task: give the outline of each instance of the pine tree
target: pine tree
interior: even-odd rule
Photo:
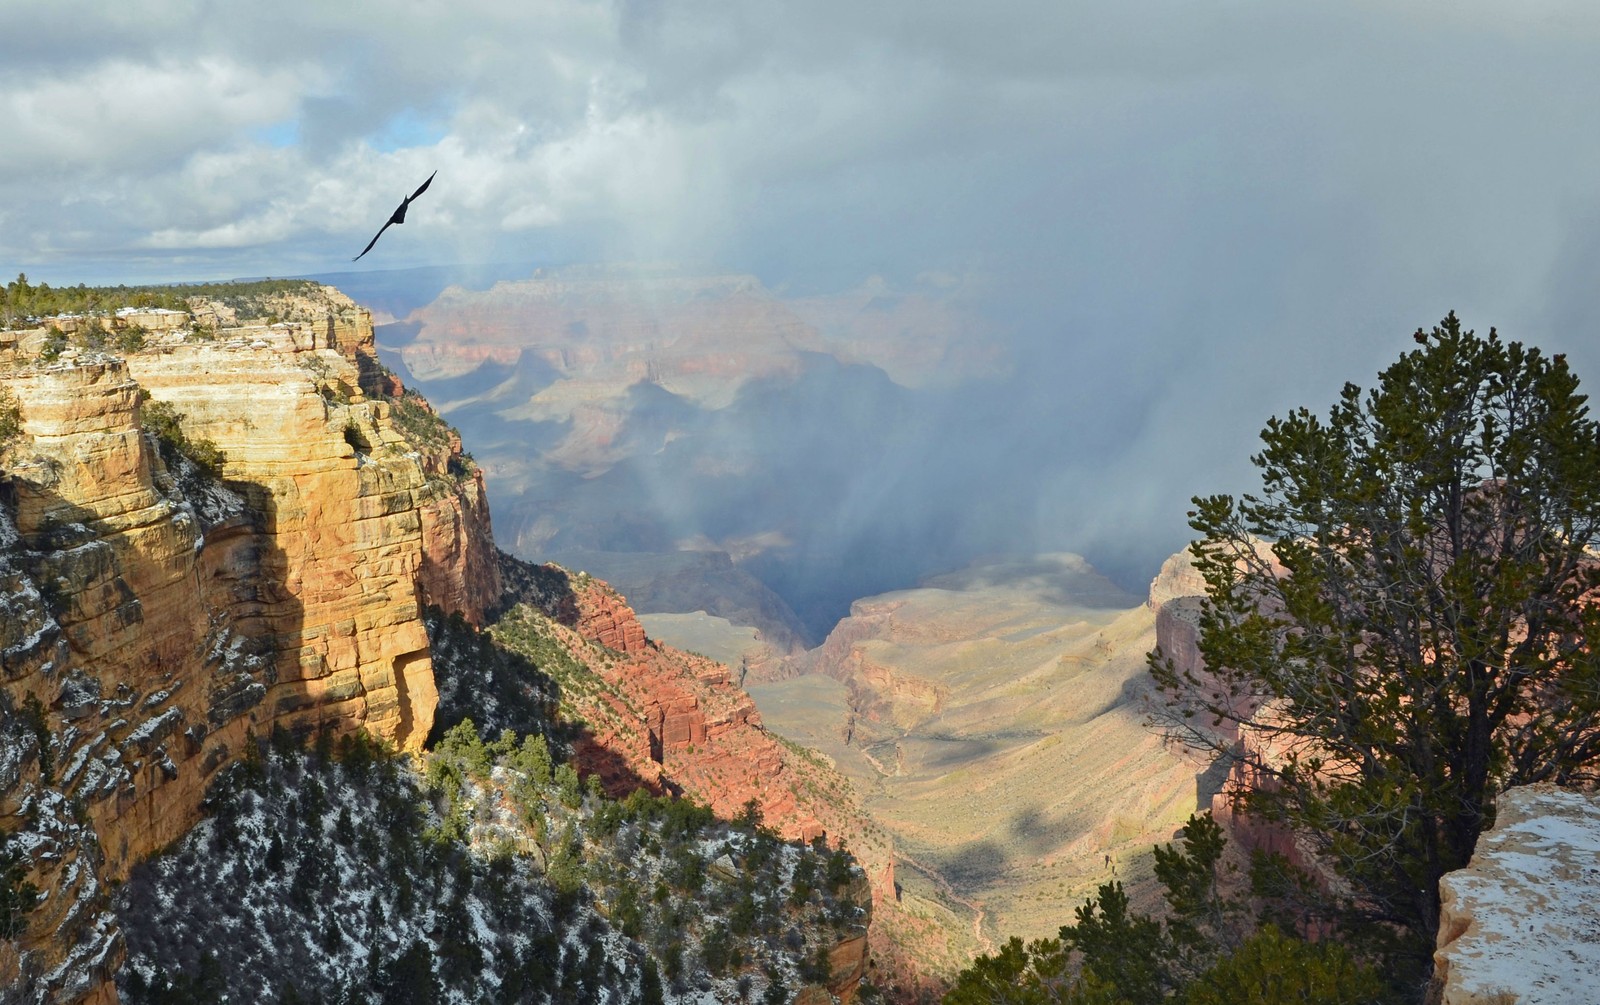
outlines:
[[[1410,963],[1418,983],[1429,962],[1439,918],[1438,878],[1467,864],[1479,833],[1491,822],[1495,796],[1508,786],[1543,780],[1572,783],[1595,779],[1600,742],[1600,566],[1585,551],[1600,539],[1600,432],[1563,358],[1466,330],[1452,313],[1382,374],[1370,394],[1348,384],[1325,421],[1304,408],[1269,422],[1262,434],[1262,495],[1197,497],[1191,524],[1202,536],[1191,549],[1207,590],[1200,621],[1204,673],[1180,670],[1157,652],[1151,669],[1180,714],[1171,724],[1191,742],[1217,744],[1213,725],[1241,721],[1282,753],[1274,761],[1246,752],[1268,783],[1243,794],[1248,812],[1285,823],[1314,845],[1352,891],[1338,903],[1353,936],[1397,933],[1396,964]]]

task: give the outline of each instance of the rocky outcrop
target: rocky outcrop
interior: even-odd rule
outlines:
[[[321,320],[231,330],[210,341],[173,330],[125,359],[68,350],[60,364],[23,366],[0,376],[21,406],[22,434],[5,452],[3,520],[0,524],[0,657],[4,729],[0,741],[0,830],[13,831],[32,864],[30,878],[45,894],[18,946],[15,979],[58,1001],[105,1000],[121,944],[103,892],[137,860],[177,839],[199,819],[201,798],[215,774],[271,728],[365,730],[407,749],[419,749],[431,726],[436,700],[421,603],[443,601],[479,618],[499,591],[490,538],[480,479],[436,474],[393,419],[396,403],[367,396],[361,361],[372,332],[363,314],[331,299]],[[222,451],[219,483],[143,427],[140,408],[146,400],[170,405],[189,444],[210,440]]]
[[[264,698],[273,721],[346,730],[360,726],[403,747],[419,748],[431,725],[435,696],[417,589],[423,558],[422,511],[434,495],[420,465],[386,415],[387,403],[367,399],[351,385],[355,375],[336,351],[315,349],[287,326],[246,342],[178,347],[129,357],[128,370],[152,397],[182,411],[185,435],[213,440],[225,455],[222,478],[244,496],[259,533],[252,535],[254,568],[242,571],[240,589],[250,592],[250,617],[275,649],[275,675]]]
[[[1193,565],[1193,555],[1186,549],[1167,558],[1151,582],[1146,603],[1151,610],[1159,612],[1168,602],[1178,598],[1199,597],[1205,594],[1205,582]]]
[[[1600,796],[1542,784],[1506,790],[1497,801],[1495,826],[1481,835],[1469,867],[1446,875],[1440,882],[1442,908],[1434,977],[1439,1005],[1543,1005],[1600,1000],[1600,869]]]
[[[902,600],[875,598],[853,602],[849,617],[841,620],[819,647],[796,656],[770,662],[755,675],[755,679],[780,680],[818,672],[842,682],[849,690],[851,711],[862,719],[908,727],[936,716],[943,708],[948,689],[940,684],[918,676],[872,655],[873,642],[899,641],[904,628],[896,615],[902,605]],[[957,642],[953,637],[936,641]]]
[[[577,593],[577,629],[584,637],[605,647],[628,655],[639,656],[648,649],[645,632],[631,608],[616,594],[606,586],[594,580],[589,580],[585,588]]]
[[[249,710],[259,705],[274,677],[269,644],[248,612],[229,595],[239,573],[254,563],[240,520],[225,505],[198,508],[173,491],[171,478],[138,421],[139,389],[119,360],[103,360],[14,373],[4,380],[21,405],[23,436],[8,452],[6,489],[16,528],[7,535],[4,682],[8,727],[26,717],[28,730],[7,729],[6,771],[0,779],[0,811],[30,852],[36,883],[46,894],[21,941],[20,980],[69,1002],[101,995],[111,967],[120,959],[120,940],[105,908],[105,883],[122,878],[133,861],[181,835],[196,820],[199,799],[210,776],[243,744]],[[201,523],[207,509],[223,520],[206,531]]]
[[[633,775],[675,788],[711,806],[721,816],[735,816],[753,798],[767,823],[787,838],[809,841],[825,833],[814,811],[799,799],[801,784],[790,768],[784,749],[764,729],[752,699],[731,680],[727,666],[648,641],[633,611],[604,582],[579,576],[565,617],[580,637],[602,648],[588,657],[589,666],[616,691],[591,702],[586,716],[598,734],[592,747],[578,749],[589,770],[616,777],[606,754],[622,754]]]

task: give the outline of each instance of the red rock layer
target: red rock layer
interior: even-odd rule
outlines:
[[[711,806],[721,816],[734,816],[753,798],[768,824],[785,837],[809,840],[824,834],[813,808],[803,804],[783,747],[765,731],[752,699],[732,682],[725,665],[648,641],[634,613],[615,592],[595,579],[576,582],[570,619],[580,636],[616,654],[591,650],[588,665],[617,690],[618,698],[596,709],[597,746],[621,755],[638,777],[672,786]],[[616,776],[591,748],[586,768]]]

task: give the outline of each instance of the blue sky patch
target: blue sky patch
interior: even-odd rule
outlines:
[[[443,119],[426,115],[412,108],[406,108],[389,119],[382,129],[368,137],[368,143],[376,150],[387,153],[403,149],[435,145],[448,133]]]
[[[251,136],[257,141],[279,149],[295,146],[300,140],[300,123],[297,118],[252,129]]]

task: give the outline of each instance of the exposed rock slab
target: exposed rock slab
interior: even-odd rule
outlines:
[[[1600,796],[1542,784],[1509,789],[1498,799],[1495,826],[1481,835],[1470,865],[1440,879],[1442,911],[1435,965],[1441,1005],[1551,1005],[1600,1001]]]

